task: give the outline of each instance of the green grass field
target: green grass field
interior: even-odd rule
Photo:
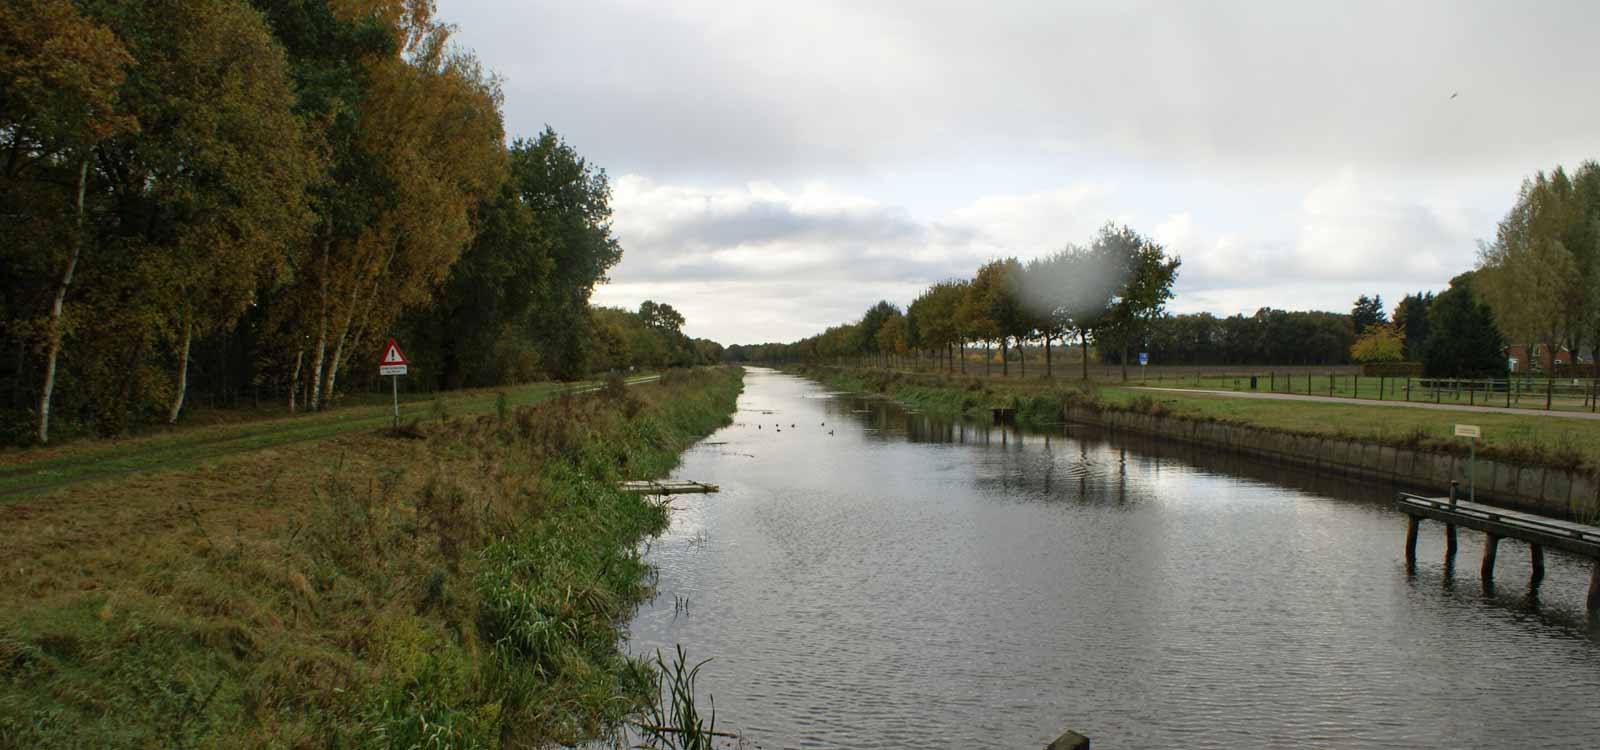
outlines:
[[[1557,411],[1591,411],[1595,408],[1586,397],[1589,381],[1558,380],[1552,383],[1536,378],[1518,378],[1511,381],[1509,390],[1505,381],[1437,381],[1419,378],[1383,378],[1301,370],[1255,373],[1256,387],[1251,389],[1251,374],[1208,375],[1200,374],[1130,378],[1130,382],[1145,386],[1289,394],[1375,400],[1539,409],[1545,409],[1547,387],[1551,390],[1551,408]]]
[[[1464,423],[1483,427],[1480,448],[1506,455],[1562,464],[1582,463],[1600,467],[1600,421],[1537,415],[1460,412],[1365,405],[1353,399],[1349,404],[1300,401],[1234,398],[1190,393],[1141,391],[1123,387],[1102,387],[1096,392],[1101,401],[1126,406],[1144,399],[1152,399],[1177,416],[1228,421],[1300,433],[1337,435],[1385,442],[1416,442],[1425,447],[1461,449],[1466,445],[1463,439],[1453,437],[1454,425]]]
[[[1112,384],[1094,380],[1087,387],[1082,381],[965,376],[936,373],[898,373],[864,369],[813,368],[802,372],[852,389],[882,392],[932,410],[986,412],[992,406],[1025,406],[1032,411],[1051,411],[1071,402],[1096,403],[1112,408],[1159,412],[1176,416],[1249,425],[1304,434],[1329,435],[1439,451],[1466,451],[1467,443],[1453,436],[1454,425],[1464,423],[1483,427],[1480,454],[1514,461],[1570,467],[1600,467],[1600,421],[1542,414],[1453,411],[1371,404],[1359,399],[1333,403],[1280,399],[1253,399],[1191,393],[1175,390],[1141,390],[1139,381]],[[1201,389],[1230,390],[1218,387],[1223,376],[1199,374]],[[1149,386],[1196,387],[1191,373],[1181,382],[1149,382]],[[1265,392],[1267,384],[1258,377],[1258,390]],[[1295,381],[1303,384],[1306,371],[1300,371]],[[1413,390],[1413,401],[1422,401],[1419,391]],[[1248,390],[1248,376],[1243,377],[1244,390]],[[1441,403],[1453,403],[1441,394]],[[1326,374],[1320,376],[1325,390]],[[1370,395],[1377,396],[1375,383]]]

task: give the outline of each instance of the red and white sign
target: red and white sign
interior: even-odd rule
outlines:
[[[384,353],[380,361],[380,376],[391,376],[406,375],[409,362],[399,348],[395,340],[391,338],[384,349]]]

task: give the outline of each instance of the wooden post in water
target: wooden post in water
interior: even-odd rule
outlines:
[[[1587,599],[1587,608],[1592,620],[1600,620],[1600,558],[1594,562]]]
[[[1531,547],[1531,573],[1529,587],[1530,592],[1535,592],[1539,587],[1545,575],[1544,549],[1542,545],[1534,544]]]
[[[1408,515],[1408,524],[1405,555],[1407,571],[1415,571],[1416,547],[1419,528],[1422,518],[1416,515]]]
[[[1457,529],[1455,525],[1446,523],[1446,544],[1445,563],[1447,570],[1453,570],[1454,562],[1458,547]],[[1458,480],[1452,480],[1450,486],[1450,504],[1452,509],[1456,508],[1459,485]]]
[[[1069,730],[1047,746],[1045,750],[1090,750],[1091,743],[1088,737]]]
[[[1483,589],[1487,594],[1493,591],[1493,577],[1498,545],[1502,538],[1499,534],[1486,533],[1485,545],[1480,574]]]

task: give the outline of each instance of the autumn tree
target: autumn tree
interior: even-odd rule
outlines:
[[[936,351],[944,351],[947,368],[953,370],[954,362],[951,350],[956,344],[958,333],[955,317],[957,307],[961,300],[961,291],[957,282],[945,281],[935,284],[921,294],[907,309],[906,316],[915,324],[918,340],[923,347]]]
[[[908,333],[905,315],[896,312],[895,314],[885,317],[877,332],[875,338],[878,349],[885,357],[890,359],[907,351]]]
[[[568,379],[582,374],[589,300],[595,286],[605,280],[607,272],[622,258],[622,248],[612,233],[609,183],[605,171],[589,164],[552,129],[547,128],[536,138],[515,140],[510,150],[511,178],[522,201],[531,208],[537,229],[549,240],[552,268],[549,282],[541,286],[527,323],[529,334],[547,361],[547,372]]]
[[[515,178],[504,183],[494,197],[478,209],[476,236],[451,268],[445,282],[436,290],[428,304],[408,312],[401,330],[409,343],[407,351],[420,366],[419,371],[435,375],[440,388],[448,389],[522,382],[537,376],[542,368],[541,358],[528,330],[528,322],[553,275],[551,241],[538,227],[532,210],[516,189]]]
[[[1098,261],[1118,270],[1121,281],[1103,319],[1103,326],[1121,346],[1120,361],[1123,381],[1127,379],[1127,367],[1130,346],[1144,341],[1152,324],[1172,297],[1180,259],[1166,256],[1164,247],[1127,227],[1117,227],[1107,224],[1095,243]]]
[[[335,388],[342,367],[373,338],[380,338],[402,311],[426,303],[474,235],[473,212],[498,189],[506,173],[498,85],[470,54],[449,46],[450,27],[436,21],[426,0],[355,3],[335,5],[333,16],[316,20],[337,27],[377,28],[387,45],[360,47],[356,60],[339,59],[328,67],[352,66],[359,85],[354,101],[336,97],[304,104],[308,116],[332,116],[335,126],[325,135],[331,163],[317,201],[318,227],[292,293],[290,329],[304,334],[285,337],[305,344],[295,359],[309,355],[309,407],[318,409]],[[319,32],[310,32],[297,48],[315,64],[329,53]]]
[[[651,300],[645,300],[640,306],[638,313],[646,325],[661,331],[672,334],[680,334],[686,319],[669,304],[665,303],[657,303]]]
[[[990,354],[990,345],[1002,337],[1001,323],[994,316],[996,305],[994,301],[997,294],[996,284],[1003,284],[1002,269],[992,262],[979,269],[966,287],[956,317],[966,339],[983,342],[984,348],[985,375],[992,373],[992,358]]]
[[[1363,363],[1397,362],[1404,359],[1405,343],[1403,335],[1396,326],[1386,323],[1370,324],[1366,330],[1351,347],[1351,358],[1358,362]]]
[[[1576,322],[1569,308],[1582,304],[1588,293],[1581,287],[1580,260],[1568,243],[1572,240],[1571,226],[1583,218],[1585,210],[1564,171],[1559,168],[1547,175],[1542,172],[1524,183],[1515,204],[1498,226],[1494,242],[1480,245],[1476,290],[1493,310],[1498,328],[1515,341],[1526,344],[1531,356],[1541,344],[1553,353]],[[1545,375],[1554,378],[1553,366]]]
[[[38,443],[48,443],[60,352],[72,321],[66,306],[93,229],[86,224],[90,183],[100,175],[91,169],[95,147],[111,137],[137,128],[137,122],[122,110],[119,97],[131,59],[124,45],[106,25],[85,15],[69,0],[20,0],[0,6],[0,149],[4,150],[3,171],[0,175],[0,213],[7,238],[0,252],[6,272],[4,300],[7,324],[0,333],[17,359],[6,372],[27,372],[30,352],[39,351],[43,359],[32,435]],[[21,376],[9,383],[12,409],[19,407],[28,381]]]

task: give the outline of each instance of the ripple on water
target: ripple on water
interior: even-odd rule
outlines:
[[[1038,436],[908,414],[882,399],[859,400],[789,376],[751,369],[740,416],[712,439],[726,445],[686,454],[679,476],[721,484],[720,494],[684,497],[671,530],[650,547],[662,594],[631,623],[636,653],[682,642],[693,658],[716,657],[703,671],[699,688],[715,695],[719,727],[737,727],[762,748],[1039,747],[1069,726],[1110,747],[1593,747],[1600,723],[1600,649],[1583,631],[1580,606],[1588,571],[1581,562],[1552,554],[1540,608],[1524,609],[1517,591],[1486,598],[1477,590],[1473,535],[1462,536],[1463,576],[1426,563],[1410,578],[1397,560],[1405,523],[1386,507],[1387,491],[1157,441],[1110,437],[1082,428]],[[1525,548],[1511,543],[1500,551],[1505,581],[1528,564]],[[784,433],[758,429],[754,406],[784,416]],[[1442,560],[1442,541],[1425,534],[1418,558]],[[675,616],[673,593],[690,595],[692,612]]]

